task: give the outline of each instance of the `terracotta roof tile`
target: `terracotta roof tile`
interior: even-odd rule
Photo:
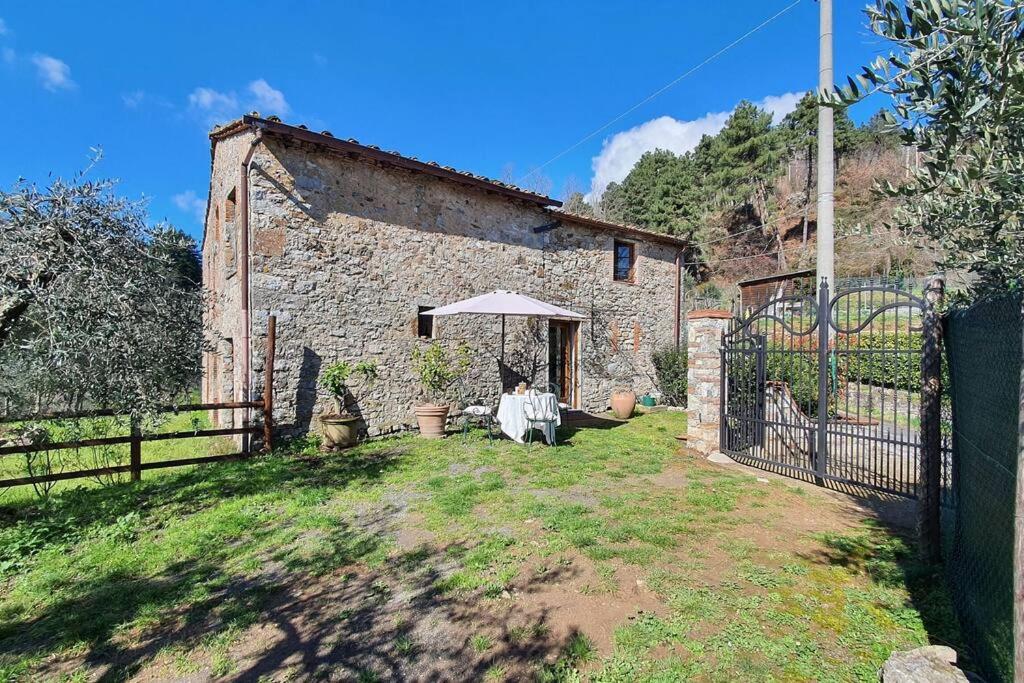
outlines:
[[[535,203],[545,207],[561,207],[560,201],[503,181],[442,165],[435,161],[421,161],[413,156],[405,156],[397,151],[384,151],[376,145],[364,145],[354,138],[343,140],[336,138],[328,131],[313,133],[304,125],[288,125],[275,116],[260,118],[257,112],[215,128],[210,134],[213,143],[246,130],[259,129],[270,135],[288,136],[314,144],[318,144],[371,158],[379,162],[388,163],[410,170],[431,174],[451,181],[478,187]],[[604,231],[624,234],[681,248],[687,245],[687,241],[675,236],[650,231],[635,226],[618,224],[591,217],[548,208],[551,215]]]

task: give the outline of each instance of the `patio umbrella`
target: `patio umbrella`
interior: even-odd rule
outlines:
[[[433,316],[442,316],[466,314],[500,315],[502,320],[501,333],[501,360],[504,361],[505,341],[505,316],[527,316],[578,320],[587,319],[585,316],[566,309],[516,292],[504,290],[497,290],[491,292],[426,311],[422,314]]]

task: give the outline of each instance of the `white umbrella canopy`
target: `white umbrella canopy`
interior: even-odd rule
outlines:
[[[423,315],[440,316],[467,314],[479,314],[502,315],[501,340],[501,360],[504,361],[505,341],[505,316],[528,316],[579,320],[586,319],[586,316],[572,311],[513,291],[503,290],[496,290],[491,292],[423,312]]]
[[[504,290],[497,290],[491,292],[426,311],[423,315],[438,316],[465,314],[484,314],[564,318],[580,320],[587,317],[566,309],[516,292]]]

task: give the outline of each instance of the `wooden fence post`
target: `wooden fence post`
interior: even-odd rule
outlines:
[[[139,418],[133,415],[130,419],[130,434],[131,438],[130,445],[130,475],[131,481],[136,482],[141,480],[141,448],[142,444],[141,437],[141,427]]]
[[[941,407],[942,327],[939,309],[944,296],[944,280],[940,275],[930,279],[925,289],[926,306],[923,313],[923,343],[921,361],[921,378],[922,384],[920,401],[921,451],[917,490],[918,502],[917,527],[921,560],[930,564],[941,561],[941,530],[940,521],[942,444],[941,431]]]
[[[1019,398],[1019,411],[1018,422],[1019,426],[1018,455],[1016,478],[1015,528],[1014,563],[1014,636],[1015,648],[1014,681],[1018,683],[1024,683],[1024,334],[1022,334],[1021,356],[1022,362]],[[1021,319],[1024,324],[1024,301],[1022,301]]]
[[[270,315],[268,319],[268,327],[266,344],[265,375],[263,393],[263,413],[264,441],[263,448],[265,452],[270,452],[272,448],[273,416],[273,377],[276,340],[276,316]]]

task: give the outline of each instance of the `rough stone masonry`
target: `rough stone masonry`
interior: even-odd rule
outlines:
[[[687,444],[691,449],[706,455],[717,452],[720,446],[721,372],[721,337],[733,317],[729,311],[714,309],[703,309],[690,312],[687,316],[688,343],[687,402]]]
[[[354,402],[371,436],[414,426],[413,405],[425,401],[411,364],[412,349],[429,341],[417,336],[420,308],[438,306],[496,289],[515,290],[587,315],[576,331],[570,403],[583,410],[605,410],[612,389],[625,385],[640,394],[655,391],[651,351],[677,341],[677,259],[686,243],[676,238],[553,211],[554,200],[521,198],[509,186],[466,174],[464,183],[409,158],[352,143],[334,143],[332,138],[252,116],[214,131],[209,201],[203,247],[204,281],[212,299],[205,324],[215,343],[205,360],[204,401],[242,400],[246,381],[240,354],[252,353],[248,395],[261,396],[266,321],[271,313],[278,317],[274,420],[287,435],[315,429],[317,416],[331,404],[316,382],[321,370],[337,360],[376,359],[381,377],[370,386],[353,386]],[[497,402],[501,386],[496,359],[500,352],[500,317],[460,316],[434,320],[433,336],[449,347],[465,341],[473,348],[473,364],[464,387],[451,393]],[[548,382],[548,320],[508,319],[506,359],[542,387]],[[242,338],[240,263],[248,251],[252,350],[239,348]],[[615,241],[634,245],[635,264],[631,281],[618,281],[612,276]],[[254,147],[248,175],[249,244],[242,244],[239,188],[243,157]]]

